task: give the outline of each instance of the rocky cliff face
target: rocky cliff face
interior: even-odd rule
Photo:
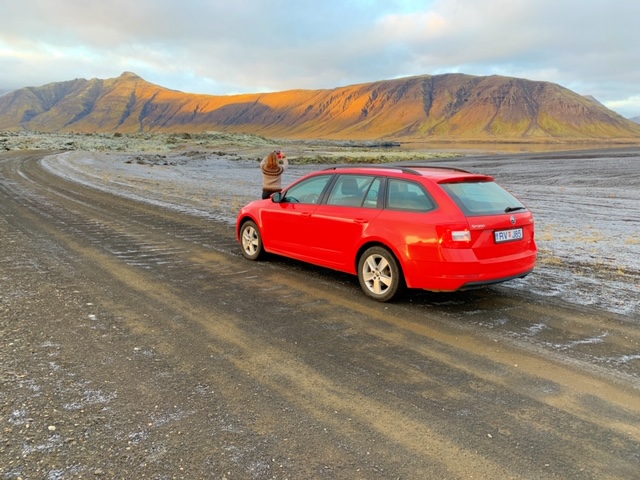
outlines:
[[[371,139],[477,141],[559,141],[640,139],[640,125],[624,118],[590,98],[581,96],[556,84],[499,76],[479,77],[460,74],[428,75],[376,82],[325,90],[296,90],[272,93],[225,96],[199,95],[170,90],[147,82],[133,73],[126,72],[115,79],[80,79],[17,90],[0,97],[0,130],[24,129],[47,132],[202,132],[206,131],[243,132],[283,138]]]

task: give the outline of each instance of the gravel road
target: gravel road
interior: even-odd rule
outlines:
[[[214,206],[208,190],[166,190],[160,167],[114,160],[122,169],[100,169],[85,156],[62,165],[56,175],[45,151],[0,153],[0,419],[0,474],[6,479],[127,478],[243,479],[546,478],[631,479],[640,469],[640,334],[635,310],[613,311],[598,304],[577,303],[534,282],[532,288],[502,286],[446,296],[417,291],[396,304],[378,304],[363,297],[355,278],[279,258],[252,264],[240,256],[226,212],[256,187],[248,181],[242,195],[220,195]],[[618,197],[628,228],[610,235],[634,251],[633,232],[638,222],[631,198]],[[608,274],[637,289],[633,259],[621,274],[601,261]],[[517,186],[523,175],[499,162],[508,184]],[[543,203],[542,192],[522,183],[525,196]],[[536,171],[551,181],[555,161]],[[489,171],[490,158],[464,159]],[[551,259],[542,265],[542,273],[561,267]],[[558,239],[560,229],[549,231],[548,246]],[[638,182],[621,174],[614,183]],[[558,211],[575,218],[575,207]],[[612,254],[612,265],[626,260]],[[84,180],[72,179],[81,169]]]

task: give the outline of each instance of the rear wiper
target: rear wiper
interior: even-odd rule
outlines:
[[[526,209],[526,207],[522,206],[518,206],[516,207],[508,207],[505,209],[505,213],[507,213],[519,210]]]

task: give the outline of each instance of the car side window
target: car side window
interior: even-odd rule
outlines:
[[[382,182],[382,177],[377,177],[371,184],[366,194],[364,202],[362,207],[373,208],[377,208],[378,202],[379,193],[382,189],[381,190]]]
[[[374,177],[361,175],[340,175],[335,182],[327,200],[327,205],[348,206],[353,206],[358,207],[362,206],[369,191]]]
[[[435,202],[422,186],[416,183],[397,179],[389,179],[387,194],[387,208],[401,210],[425,212],[434,210],[436,206]]]
[[[322,194],[332,175],[319,175],[305,180],[289,188],[285,193],[281,202],[295,203],[318,204]]]

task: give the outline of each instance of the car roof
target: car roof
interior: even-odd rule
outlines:
[[[416,176],[428,178],[437,183],[449,183],[475,181],[492,181],[495,179],[489,175],[477,174],[459,168],[442,166],[418,165],[368,165],[366,166],[333,166],[322,171],[325,172],[332,170],[347,174],[359,174],[384,175],[398,177],[409,177]]]

